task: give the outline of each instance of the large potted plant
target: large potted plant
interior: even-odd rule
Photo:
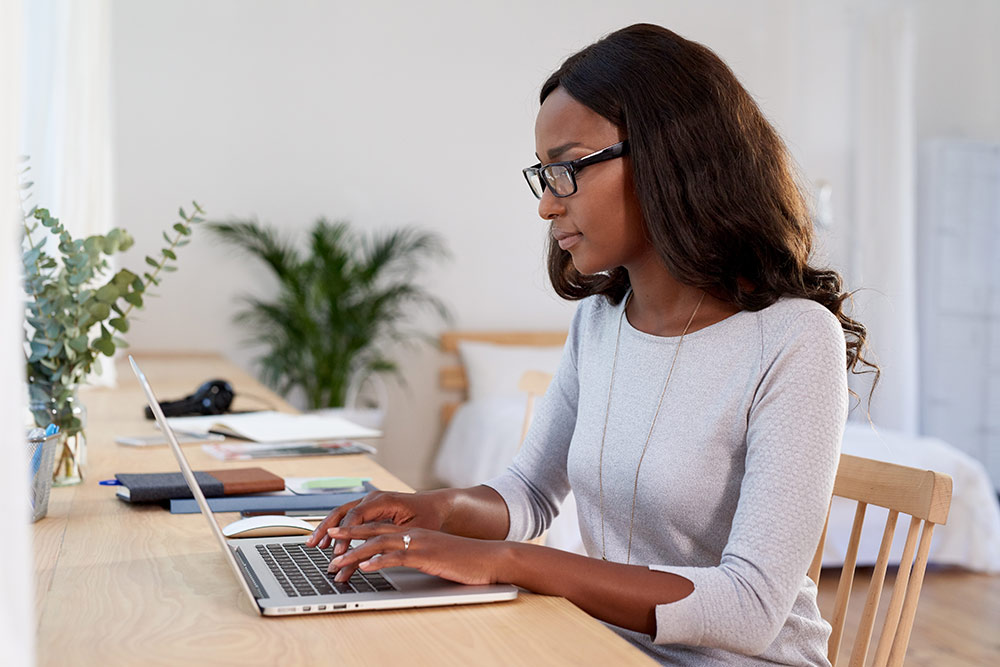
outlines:
[[[180,219],[163,236],[166,244],[157,256],[146,256],[147,269],[140,275],[122,267],[112,274],[107,258],[132,246],[134,239],[124,230],[116,227],[105,234],[75,240],[64,226],[44,208],[34,208],[24,215],[22,254],[26,299],[25,356],[30,408],[36,425],[43,428],[51,424],[58,426],[61,434],[54,475],[56,485],[81,482],[86,459],[85,412],[78,399],[77,390],[90,372],[100,372],[100,356],[110,357],[127,344],[119,335],[128,331],[130,313],[143,306],[144,297],[151,287],[159,284],[162,273],[175,271],[176,249],[189,243],[192,227],[201,222],[202,209],[194,202],[192,214],[179,210]]]
[[[246,295],[246,306],[234,319],[249,329],[248,342],[264,345],[265,350],[257,359],[263,380],[285,396],[298,387],[304,394],[306,406],[314,410],[344,406],[350,390],[368,378],[398,373],[397,363],[386,355],[388,344],[433,340],[410,325],[410,316],[419,308],[428,308],[445,320],[449,317],[445,306],[413,281],[428,262],[447,256],[439,236],[409,227],[379,234],[361,235],[352,230],[348,223],[319,220],[311,228],[305,253],[279,235],[273,227],[249,219],[209,224],[209,229],[223,241],[249,254],[268,268],[278,284],[278,295],[270,300]]]

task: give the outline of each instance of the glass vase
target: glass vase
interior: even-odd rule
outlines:
[[[59,437],[56,447],[53,481],[54,486],[66,486],[80,483],[83,479],[87,455],[86,437],[85,430],[87,413],[85,407],[80,401],[75,388],[68,389],[57,383],[53,384],[34,382],[29,384],[29,407],[36,425],[41,428],[46,428],[50,423],[59,426]]]

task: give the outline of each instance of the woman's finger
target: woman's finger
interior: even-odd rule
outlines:
[[[355,547],[344,554],[332,559],[327,570],[332,573],[336,572],[335,580],[339,582],[347,581],[359,563],[370,561],[372,558],[406,550],[402,534],[396,533],[390,533],[371,538],[362,544]]]
[[[408,559],[405,553],[397,550],[379,554],[359,563],[357,567],[366,572],[373,572],[385,568],[404,566],[404,559],[412,568],[413,564],[412,559]]]
[[[385,513],[384,508],[385,502],[380,502],[385,497],[377,492],[371,492],[361,502],[351,506],[338,523],[328,526],[327,534],[324,538],[329,545],[330,540],[329,529],[341,526],[354,526],[364,524],[375,519],[384,518]],[[336,539],[333,543],[333,555],[340,555],[347,551],[350,545],[350,539]]]
[[[326,548],[330,544],[330,539],[326,532],[329,527],[338,525],[349,510],[362,501],[360,499],[345,504],[331,510],[327,517],[323,519],[306,541],[306,545],[311,547],[316,546],[320,548]]]

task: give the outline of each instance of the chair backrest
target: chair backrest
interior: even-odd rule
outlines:
[[[837,665],[854,575],[858,550],[866,509],[870,505],[888,509],[888,515],[849,662],[850,667],[861,667],[866,663],[887,568],[898,514],[905,514],[911,517],[903,551],[872,663],[876,667],[901,665],[907,648],[926,567],[934,526],[946,523],[952,495],[952,478],[946,474],[846,455],[841,455],[833,496],[858,501],[852,531],[839,581],[831,620],[832,630],[828,647],[828,657],[832,665]],[[818,584],[826,535],[825,526],[808,575]]]
[[[540,371],[529,370],[522,374],[518,384],[518,390],[527,394],[527,402],[522,427],[519,443],[519,447],[522,445],[529,429],[537,399],[545,393],[554,375]],[[545,546],[547,533],[543,533],[537,537],[526,540],[527,542]]]
[[[520,438],[522,444],[527,434],[533,414],[536,400],[545,393],[552,379],[553,375],[545,372],[530,370],[521,375],[518,385],[518,390],[527,394],[527,403]]]

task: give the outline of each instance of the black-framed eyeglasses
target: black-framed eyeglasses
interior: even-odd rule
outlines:
[[[543,193],[547,187],[557,197],[567,197],[577,192],[576,174],[584,168],[594,164],[624,156],[628,153],[628,141],[624,140],[609,147],[575,160],[550,163],[543,166],[539,163],[523,169],[523,173],[532,191],[539,200]]]

